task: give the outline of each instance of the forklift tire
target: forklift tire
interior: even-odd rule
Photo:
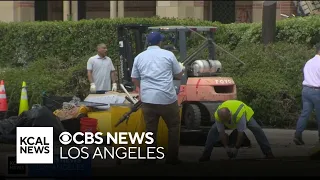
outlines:
[[[186,128],[186,129],[191,130],[199,130],[201,125],[201,112],[199,107],[195,104],[190,104],[185,108],[184,117],[184,121]]]

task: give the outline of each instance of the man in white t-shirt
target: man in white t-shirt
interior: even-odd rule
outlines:
[[[87,63],[88,79],[90,83],[90,92],[92,93],[103,94],[110,90],[115,91],[117,91],[117,87],[115,69],[111,59],[107,56],[107,48],[105,44],[99,44],[97,47],[97,55],[90,57]],[[111,85],[111,79],[112,81],[112,88]]]
[[[302,83],[303,87],[302,92],[302,100],[303,108],[300,116],[297,122],[296,127],[296,131],[294,135],[294,139],[293,140],[296,145],[303,145],[305,144],[302,138],[303,131],[305,130],[307,123],[308,120],[313,110],[315,110],[316,118],[318,122],[318,132],[319,144],[320,142],[320,44],[316,44],[316,53],[314,57],[307,61],[303,69],[304,79]]]

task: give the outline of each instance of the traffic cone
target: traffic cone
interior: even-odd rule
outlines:
[[[6,112],[8,110],[8,106],[7,101],[5,89],[4,82],[5,81],[1,80],[0,87],[0,112]]]
[[[23,81],[22,86],[21,96],[20,103],[19,112],[19,116],[22,112],[27,111],[29,110],[28,100],[27,91],[26,87],[27,89],[26,83],[27,82]]]

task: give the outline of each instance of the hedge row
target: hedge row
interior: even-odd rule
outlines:
[[[301,109],[301,102],[300,98],[302,74],[301,70],[305,61],[313,56],[314,50],[302,45],[292,44],[289,49],[286,43],[277,43],[271,46],[267,47],[250,43],[244,46],[240,46],[230,51],[242,59],[246,64],[239,68],[234,62],[231,57],[219,51],[218,58],[223,64],[224,71],[226,72],[225,76],[229,76],[233,77],[237,85],[238,91],[238,98],[253,107],[256,113],[256,118],[262,121],[264,125],[281,128],[293,127],[295,124]],[[5,79],[7,93],[9,100],[10,111],[17,111],[20,96],[21,82],[27,81],[29,100],[30,104],[41,103],[41,94],[44,91],[58,95],[76,95],[80,97],[84,97],[88,94],[89,86],[86,75],[86,63],[88,57],[74,59],[70,62],[54,58],[40,59],[31,63],[28,68],[20,67],[7,69],[4,73],[0,73],[1,78]]]
[[[155,26],[162,25],[172,25],[215,26],[219,28],[216,34],[216,42],[219,44],[225,44],[233,48],[239,44],[249,42],[256,43],[260,41],[261,37],[261,23],[243,24],[229,24],[225,25],[217,22],[201,21],[189,19],[172,19],[155,17],[153,18],[134,18],[112,19],[84,20],[74,22],[70,21],[62,22],[35,22],[13,23],[0,23],[0,63],[3,64],[16,66],[25,64],[36,59],[48,57],[56,57],[60,59],[67,59],[71,57],[82,57],[91,54],[95,51],[95,45],[101,42],[107,43],[109,47],[110,55],[113,59],[117,59],[117,52],[116,30],[115,26],[121,24],[128,24],[132,23],[147,24]],[[320,25],[320,16],[310,16],[305,18],[300,17],[292,18],[277,22],[277,41],[284,41],[290,43],[300,43],[308,45],[312,45],[320,40],[320,35],[318,29]]]
[[[266,125],[277,127],[293,127],[299,115],[301,107],[300,95],[302,75],[301,70],[304,63],[314,55],[314,50],[309,48],[320,38],[317,28],[320,24],[320,18],[315,16],[303,18],[292,18],[277,23],[277,41],[282,41],[270,46],[265,47],[258,43],[261,37],[261,24],[232,24],[224,25],[216,22],[198,21],[190,19],[182,20],[173,19],[145,18],[137,19],[133,18],[115,19],[84,20],[77,22],[44,22],[0,24],[0,33],[3,38],[0,41],[1,46],[0,53],[0,63],[7,65],[5,69],[1,66],[0,77],[5,80],[10,109],[12,111],[17,111],[22,81],[26,81],[28,86],[28,92],[30,104],[41,103],[41,93],[45,91],[58,95],[76,95],[84,98],[88,93],[89,86],[86,76],[86,64],[88,57],[94,54],[96,44],[103,42],[108,43],[109,56],[116,61],[118,56],[117,49],[116,30],[115,25],[129,23],[136,23],[156,25],[195,25],[215,26],[219,28],[216,34],[217,43],[244,61],[246,65],[239,68],[231,57],[222,51],[217,50],[217,57],[223,64],[225,75],[233,77],[238,87],[238,98],[252,106],[256,112],[256,118],[261,120]],[[188,44],[190,49],[200,42],[194,41]],[[21,65],[27,62],[27,67]],[[298,34],[304,29],[303,33]]]

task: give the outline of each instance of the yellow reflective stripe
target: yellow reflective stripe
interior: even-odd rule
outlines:
[[[241,104],[236,111],[233,116],[233,122],[237,123],[236,122],[236,119],[238,115],[244,106],[244,104]]]

